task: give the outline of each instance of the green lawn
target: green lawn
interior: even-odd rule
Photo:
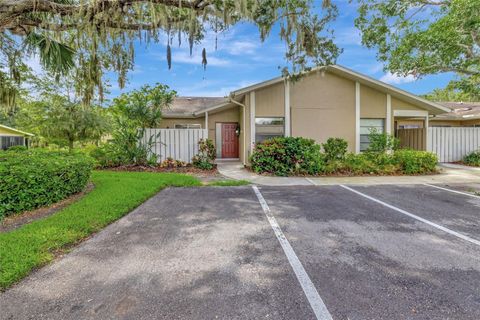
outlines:
[[[195,177],[179,174],[167,174],[136,172],[120,172],[98,171],[93,173],[92,180],[95,185],[95,189],[76,202],[53,215],[26,225],[16,230],[0,234],[0,290],[4,290],[27,275],[34,269],[46,264],[54,258],[54,253],[59,253],[128,213],[133,209],[162,189],[169,186],[200,186],[201,184]]]

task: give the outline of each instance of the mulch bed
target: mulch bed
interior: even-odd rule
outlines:
[[[114,171],[119,171],[142,172],[147,172],[170,173],[179,173],[191,175],[196,177],[203,182],[209,182],[214,181],[225,180],[225,177],[220,174],[216,168],[209,170],[205,170],[199,169],[193,166],[179,167],[174,168],[170,167],[171,168],[156,166],[147,166],[129,165],[120,166],[110,168],[106,168],[103,170]]]
[[[0,233],[7,232],[18,228],[25,224],[27,224],[34,221],[51,215],[55,213],[69,205],[81,199],[85,195],[94,189],[94,183],[89,183],[84,191],[73,195],[52,205],[47,207],[43,207],[38,209],[17,214],[7,217],[0,222]]]

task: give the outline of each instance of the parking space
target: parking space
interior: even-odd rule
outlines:
[[[298,187],[294,189],[263,187],[261,191],[277,220],[312,280],[334,319],[480,319],[480,247],[425,224],[338,186],[326,187]],[[418,186],[404,186],[391,190],[400,198],[403,194],[411,209],[416,209],[412,203],[417,200],[407,198],[407,190],[415,190]],[[464,215],[465,205],[450,211],[452,221],[456,214],[460,220]],[[369,189],[354,187],[370,194],[381,193],[385,186]],[[469,204],[469,212],[473,217],[475,205]],[[469,228],[470,234],[475,233],[474,228]]]
[[[331,319],[480,319],[480,244],[480,198],[426,185],[378,186],[324,186],[201,188],[166,189],[145,203],[126,217],[113,224],[60,260],[36,273],[15,287],[0,295],[0,319]]]

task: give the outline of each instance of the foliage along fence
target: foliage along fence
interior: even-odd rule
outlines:
[[[474,151],[480,150],[480,127],[431,127],[429,130],[427,146],[427,150],[436,153],[439,159],[439,162],[450,162],[461,161],[463,157]]]
[[[474,127],[430,127],[428,129],[427,146],[424,145],[424,140],[425,129],[398,129],[398,136],[401,148],[407,148],[417,150],[426,150],[434,153],[438,156],[439,162],[452,162],[461,161],[467,155],[474,151],[480,150],[480,128]]]
[[[151,139],[152,144],[151,148],[151,152],[157,156],[159,162],[164,160],[167,158],[172,158],[175,160],[179,160],[190,163],[195,155],[198,154],[198,143],[200,139],[208,139],[208,129],[145,129],[143,140],[144,143],[148,143]]]

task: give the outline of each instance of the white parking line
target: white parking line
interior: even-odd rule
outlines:
[[[480,246],[480,241],[442,226],[428,220],[406,211],[384,202],[373,197],[367,195],[344,185],[340,185],[341,187],[357,194],[370,200],[396,211],[415,219],[447,233],[469,242]]]
[[[480,196],[475,195],[459,191],[450,189],[429,184],[425,183],[424,185],[428,186],[442,190],[454,193],[460,194],[471,197],[478,199],[480,199]]]
[[[252,187],[274,232],[284,251],[291,266],[315,314],[317,319],[322,320],[333,320],[332,317],[311,280],[287,239],[283,233],[275,218],[271,212],[268,205],[256,185]]]

